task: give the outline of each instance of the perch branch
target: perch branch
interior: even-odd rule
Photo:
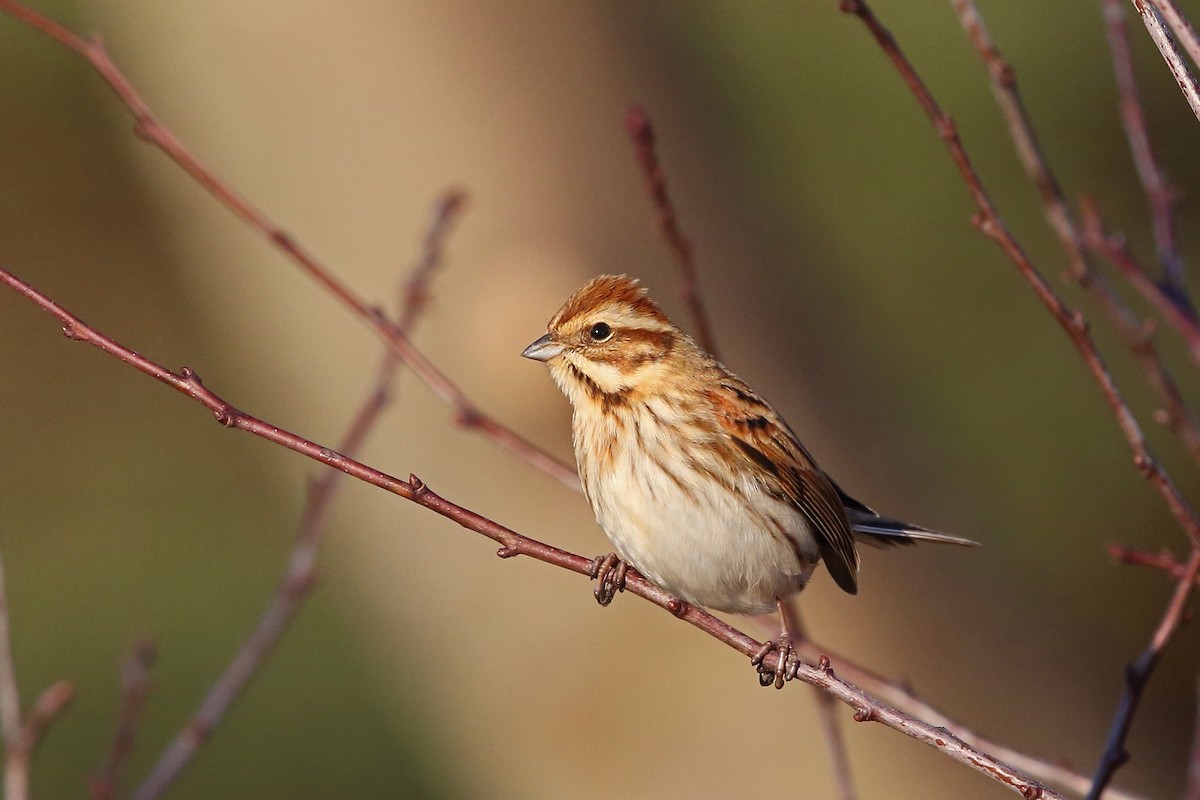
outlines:
[[[456,422],[465,428],[476,431],[570,488],[582,492],[575,470],[538,447],[479,408],[393,325],[389,324],[377,308],[355,293],[278,224],[206,168],[158,118],[111,59],[98,38],[84,39],[59,23],[12,0],[0,0],[0,10],[54,39],[85,59],[114,91],[133,117],[135,134],[163,151],[190,176],[237,216],[283,252],[289,259],[366,324],[395,351],[422,381],[453,409]]]
[[[628,109],[625,122],[634,145],[635,155],[644,173],[646,190],[656,210],[658,224],[682,276],[681,291],[684,302],[692,318],[699,342],[710,354],[717,355],[716,343],[705,309],[696,274],[692,246],[679,227],[678,218],[667,189],[666,178],[657,154],[655,132],[650,117],[643,107],[634,105]]]
[[[1149,0],[1171,29],[1177,41],[1181,43],[1191,59],[1194,65],[1200,67],[1200,40],[1191,24],[1181,13],[1173,0]]]
[[[195,372],[185,367],[176,373],[104,335],[8,271],[0,267],[0,282],[57,319],[67,337],[90,345],[182,393],[209,410],[221,425],[253,434],[420,505],[500,544],[497,555],[506,558],[522,555],[590,577],[594,561],[522,535],[472,511],[439,496],[415,476],[401,480],[239,410],[206,387]],[[877,722],[933,747],[1027,797],[1055,800],[1063,797],[1010,766],[964,742],[945,728],[929,725],[883,703],[854,686],[837,678],[831,669],[798,662],[788,669],[789,676],[819,687],[856,710],[855,720]],[[650,601],[750,658],[762,649],[761,643],[701,609],[682,602],[632,572],[627,576],[626,591]],[[769,653],[764,664],[768,669],[783,670],[776,653]]]
[[[1138,363],[1147,381],[1164,401],[1169,425],[1195,459],[1200,460],[1200,421],[1188,406],[1176,381],[1167,368],[1153,342],[1152,330],[1142,323],[1121,299],[1103,274],[1092,264],[1079,229],[1068,207],[1059,183],[1045,156],[1019,91],[1015,71],[996,47],[973,0],[951,0],[961,25],[986,67],[992,92],[1005,119],[1020,162],[1040,195],[1047,220],[1067,257],[1069,275],[1089,292]],[[1180,294],[1181,308],[1190,308],[1185,295]]]
[[[320,542],[341,474],[328,469],[310,485],[288,564],[270,604],[229,665],[212,685],[201,704],[163,752],[132,796],[133,800],[152,800],[161,796],[172,786],[276,647],[307,598],[313,586]],[[437,201],[424,239],[423,252],[404,287],[404,300],[395,326],[407,337],[427,304],[429,282],[440,261],[447,236],[466,198],[461,191],[448,191]],[[392,384],[402,361],[390,348],[383,355],[371,389],[352,420],[338,450],[347,457],[354,457],[390,402]]]

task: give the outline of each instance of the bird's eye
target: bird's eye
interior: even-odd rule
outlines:
[[[590,327],[589,335],[594,342],[603,342],[611,338],[613,332],[610,326],[604,322],[597,322]]]

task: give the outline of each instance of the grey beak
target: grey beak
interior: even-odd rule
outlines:
[[[565,349],[563,345],[553,340],[551,334],[548,333],[535,341],[523,350],[521,356],[534,360],[546,362],[562,354]]]

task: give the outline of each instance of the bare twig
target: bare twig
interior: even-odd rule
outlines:
[[[1098,800],[1118,768],[1129,759],[1125,744],[1136,711],[1143,693],[1163,651],[1182,623],[1186,606],[1193,593],[1200,570],[1200,546],[1193,550],[1182,577],[1178,581],[1170,602],[1148,645],[1136,662],[1127,667],[1125,673],[1125,687],[1107,737],[1105,749],[1096,772],[1091,790],[1086,800]]]
[[[312,589],[320,540],[341,474],[328,469],[310,486],[289,563],[268,608],[225,671],[212,685],[200,706],[164,751],[132,796],[133,800],[150,800],[161,796],[179,777],[277,645]],[[429,280],[440,262],[446,238],[466,199],[462,191],[450,190],[435,203],[422,254],[405,285],[404,301],[395,326],[407,336],[427,304]],[[402,360],[391,349],[385,351],[370,392],[351,422],[338,450],[344,455],[354,457],[390,401],[391,386]]]
[[[1090,335],[1084,315],[1068,307],[1032,263],[997,213],[960,140],[953,120],[942,111],[889,32],[861,0],[841,0],[842,11],[856,15],[864,23],[906,83],[946,146],[978,210],[973,222],[1005,252],[1039,299],[1063,329],[1083,359],[1131,448],[1135,467],[1160,493],[1172,514],[1193,543],[1200,544],[1200,519],[1166,472],[1153,457],[1138,423],[1116,385]]]
[[[1018,89],[1015,72],[996,47],[973,0],[951,0],[962,26],[987,68],[993,95],[1004,116],[1022,166],[1041,197],[1047,219],[1067,257],[1070,275],[1090,293],[1124,343],[1134,355],[1148,382],[1163,400],[1167,413],[1167,421],[1196,460],[1200,461],[1200,421],[1188,406],[1176,381],[1167,368],[1154,344],[1151,329],[1141,322],[1115,292],[1105,276],[1094,268],[1056,177],[1044,154]],[[1191,307],[1181,292],[1180,311]]]
[[[1200,68],[1200,40],[1191,24],[1182,14],[1172,0],[1150,0],[1172,31],[1177,40],[1183,45],[1194,65]]]
[[[1194,363],[1200,365],[1200,322],[1190,315],[1152,280],[1145,269],[1132,254],[1123,238],[1107,231],[1094,198],[1085,194],[1081,199],[1081,207],[1084,218],[1085,241],[1089,248],[1115,265],[1134,289],[1149,303],[1156,308],[1163,318],[1175,328],[1185,340],[1189,354]]]
[[[502,545],[496,554],[504,559],[522,555],[590,577],[595,561],[531,539],[437,495],[415,476],[401,480],[239,410],[208,389],[191,369],[182,368],[178,374],[104,335],[8,271],[0,267],[0,282],[56,318],[69,338],[87,343],[182,393],[208,409],[223,426],[247,432],[294,451],[431,510]],[[877,722],[931,746],[1025,796],[1039,796],[1048,800],[1062,797],[1008,765],[970,745],[943,728],[929,725],[883,703],[817,666],[799,663],[786,670],[790,676],[820,687],[856,710],[855,720]],[[626,578],[626,591],[650,601],[750,658],[761,650],[763,644],[699,608],[683,603],[631,571]],[[776,653],[769,653],[764,662],[769,670],[785,670]]]
[[[15,742],[7,744],[4,783],[6,800],[27,800],[29,793],[29,770],[34,752],[49,728],[67,708],[74,698],[76,690],[69,681],[59,681],[43,691],[30,709]]]
[[[823,656],[829,659],[840,676],[900,710],[929,723],[943,727],[968,744],[997,758],[1038,780],[1080,796],[1086,795],[1091,786],[1093,779],[1056,763],[1032,757],[984,737],[949,717],[937,708],[918,696],[910,687],[881,676],[812,641],[804,640],[796,648],[803,658],[811,662],[818,662]],[[1141,796],[1111,787],[1104,792],[1103,800],[1147,800]]]
[[[1131,0],[1142,20],[1152,40],[1159,51],[1194,114],[1200,119],[1200,87],[1177,49],[1174,38],[1167,29],[1163,19],[1152,0]]]
[[[626,127],[633,141],[637,159],[644,173],[646,190],[656,210],[659,227],[673,255],[682,276],[681,294],[692,318],[699,342],[710,354],[717,355],[716,343],[707,316],[698,283],[691,244],[680,229],[674,207],[667,190],[666,179],[657,154],[655,132],[650,118],[644,108],[635,105],[629,108],[626,117]]]
[[[145,703],[151,691],[150,672],[157,655],[155,643],[149,639],[143,639],[134,643],[132,651],[121,666],[121,681],[122,693],[117,728],[106,760],[93,776],[90,782],[91,800],[113,800],[117,797],[123,770],[132,754],[137,729]]]
[[[1131,155],[1143,189],[1151,209],[1152,227],[1156,250],[1163,272],[1163,280],[1172,300],[1194,319],[1195,311],[1187,294],[1182,257],[1179,251],[1173,215],[1177,195],[1155,157],[1141,103],[1125,19],[1126,13],[1123,0],[1104,0],[1103,11],[1115,82],[1120,100],[1119,108]]]
[[[1120,564],[1146,566],[1162,571],[1168,575],[1173,581],[1178,582],[1186,575],[1187,567],[1186,563],[1178,560],[1167,551],[1155,552],[1114,544],[1110,544],[1107,549],[1111,558]]]
[[[6,749],[11,749],[19,738],[21,730],[20,701],[10,638],[10,623],[4,565],[0,560],[0,730]]]
[[[159,148],[231,211],[277,247],[323,288],[374,330],[437,395],[453,409],[456,422],[465,428],[476,431],[572,489],[582,491],[575,469],[552,456],[480,409],[394,326],[388,323],[377,308],[355,293],[287,232],[198,161],[156,116],[111,59],[99,39],[84,39],[55,21],[12,0],[0,0],[0,10],[44,33],[87,60],[114,91],[133,116],[135,134]]]

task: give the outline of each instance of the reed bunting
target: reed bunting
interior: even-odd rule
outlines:
[[[605,604],[623,583],[625,564],[681,600],[715,611],[760,615],[778,608],[784,620],[784,632],[755,656],[762,683],[782,686],[785,675],[764,669],[761,659],[773,648],[788,665],[792,636],[788,600],[806,585],[821,560],[839,588],[856,594],[859,562],[855,541],[881,546],[929,541],[968,545],[974,542],[884,517],[843,492],[818,465],[775,409],[671,322],[633,278],[603,274],[576,291],[550,321],[547,333],[524,349],[522,356],[547,363],[551,376],[573,406],[573,443],[581,483],[598,521],[620,556],[603,561],[596,596]]]

